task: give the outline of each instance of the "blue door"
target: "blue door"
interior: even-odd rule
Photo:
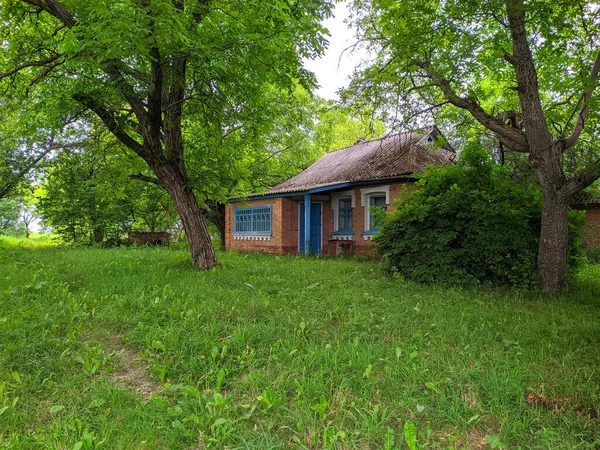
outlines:
[[[310,249],[312,253],[320,253],[321,251],[322,240],[321,235],[322,235],[321,224],[322,218],[321,203],[311,203],[310,218],[311,223],[310,226]],[[299,248],[300,252],[303,253],[305,248],[305,242],[304,238],[305,234],[305,207],[304,203],[300,203],[300,211]]]

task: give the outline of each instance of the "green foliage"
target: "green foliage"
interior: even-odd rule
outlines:
[[[0,200],[0,234],[13,234],[18,233],[23,230],[20,221],[21,204],[19,200],[15,198],[4,198]]]
[[[153,51],[158,52],[163,63],[165,90],[176,84],[171,66],[173,60],[185,60],[184,98],[175,105],[162,105],[162,116],[173,106],[182,106],[181,130],[185,149],[186,171],[202,205],[206,199],[223,201],[233,195],[240,195],[269,187],[283,178],[296,173],[317,157],[308,139],[314,124],[315,99],[308,92],[316,83],[314,75],[302,68],[302,59],[314,57],[322,53],[326,45],[326,32],[319,21],[330,14],[333,3],[325,0],[277,1],[266,3],[261,0],[244,1],[216,0],[207,5],[202,2],[175,2],[156,0],[140,3],[103,2],[95,4],[79,0],[63,4],[77,23],[67,28],[45,11],[34,15],[31,6],[20,0],[0,6],[0,29],[5,39],[0,58],[0,73],[8,72],[26,61],[61,55],[56,64],[38,65],[18,71],[10,80],[7,92],[11,98],[25,98],[25,89],[31,94],[26,108],[46,112],[49,117],[63,116],[83,109],[72,97],[82,93],[90,95],[106,108],[119,126],[118,131],[124,130],[140,142],[145,142],[139,118],[128,103],[132,98],[122,91],[126,84],[143,103],[148,94]],[[106,76],[112,63],[117,64],[121,80]],[[164,148],[164,157],[170,157],[173,150]],[[18,112],[19,105],[16,100],[10,109]],[[29,87],[32,78],[37,80]]]
[[[442,449],[462,448],[476,435],[479,443],[486,435],[510,448],[592,449],[598,437],[593,416],[600,393],[596,375],[600,342],[592,337],[600,334],[600,266],[587,266],[579,273],[571,295],[548,299],[528,292],[419,285],[385,275],[378,263],[343,259],[305,259],[297,257],[219,253],[222,267],[206,273],[192,270],[186,249],[124,247],[107,249],[72,246],[51,247],[34,236],[31,240],[0,239],[0,448],[72,448],[81,441],[82,448],[249,449],[311,448],[315,449],[366,448],[395,450],[413,448]],[[529,392],[563,400],[565,407],[558,411],[525,401]]]
[[[568,275],[567,258],[567,200],[597,180],[600,174],[600,159],[597,144],[600,127],[600,97],[597,92],[600,57],[600,10],[594,2],[561,0],[555,2],[515,0],[478,0],[400,2],[385,0],[354,0],[352,8],[361,39],[371,50],[374,59],[355,73],[354,79],[343,98],[360,105],[364,104],[395,126],[402,126],[418,117],[437,118],[444,109],[463,109],[457,116],[468,117],[466,128],[476,123],[474,134],[483,134],[497,146],[500,159],[504,150],[529,154],[529,161],[544,192],[539,272],[540,288],[553,295],[566,287]],[[518,158],[510,163],[527,178],[530,174],[522,166],[523,158]]]
[[[600,245],[590,245],[585,248],[585,251],[584,251],[588,261],[591,263],[598,264],[600,263]]]
[[[335,105],[331,102],[323,102],[317,113],[318,123],[315,130],[314,137],[315,145],[324,152],[335,150],[355,144],[360,137],[367,141],[379,138],[384,134],[385,126],[382,121],[368,121],[363,117],[358,117],[349,109],[339,105]]]
[[[445,104],[439,88],[426,77],[421,64],[427,63],[431,71],[444,78],[459,95],[476,99],[492,116],[505,111],[520,111],[514,68],[505,60],[505,52],[512,52],[512,35],[507,23],[506,2],[495,0],[484,1],[466,0],[447,2],[424,0],[417,2],[396,2],[388,0],[353,0],[354,21],[364,42],[376,55],[372,63],[356,73],[354,81],[343,97],[379,111],[387,122],[409,120],[416,112],[435,117]],[[528,35],[538,37],[531,45],[539,80],[539,92],[547,121],[553,123],[556,136],[573,126],[567,119],[576,109],[581,94],[587,87],[590,71],[599,48],[590,42],[598,42],[600,35],[600,11],[590,2],[557,1],[551,5],[545,2],[524,2]],[[597,147],[590,138],[597,137],[600,108],[597,97],[590,105],[592,110],[585,128],[589,137],[580,144],[587,149],[575,157],[587,162],[597,157]],[[574,161],[565,161],[565,166],[571,166]],[[439,105],[432,113],[431,105]]]
[[[525,287],[536,286],[537,253],[541,219],[541,193],[537,187],[518,183],[512,180],[507,170],[494,164],[487,152],[478,145],[470,145],[463,151],[459,164],[440,167],[430,167],[421,176],[414,193],[400,197],[397,210],[389,214],[375,240],[377,249],[394,269],[407,278],[421,282],[470,283],[487,283]],[[579,235],[576,231],[581,222],[581,216],[573,213],[570,220],[572,225],[571,254],[573,262],[580,251]]]
[[[53,6],[36,8],[27,1],[0,2],[0,32],[4,39],[0,52],[0,81],[9,96],[31,94],[32,104],[48,111],[48,115],[63,117],[87,109],[93,112],[120,142],[147,164],[146,168],[178,204],[178,211],[189,211],[180,218],[186,228],[197,227],[198,233],[189,233],[189,244],[198,265],[207,268],[216,265],[211,242],[205,231],[200,209],[209,201],[220,201],[240,191],[244,194],[254,191],[253,174],[260,173],[270,175],[279,169],[289,170],[289,159],[280,155],[290,148],[302,152],[306,108],[294,108],[298,103],[302,106],[316,82],[314,75],[303,68],[302,60],[323,54],[326,44],[326,31],[319,22],[330,15],[334,3],[329,0],[270,1],[256,0],[171,1],[159,0],[91,3],[83,0],[53,2]],[[193,189],[201,201],[176,194],[185,189]],[[93,217],[94,226],[103,221]]]
[[[178,217],[170,199],[164,189],[151,183],[130,179],[129,175],[140,172],[144,168],[137,159],[119,152],[119,145],[105,133],[87,140],[75,151],[64,151],[54,158],[41,186],[36,193],[39,199],[37,208],[45,225],[51,227],[67,242],[90,243],[101,243],[105,241],[119,243],[124,233],[135,230],[148,231],[165,231],[173,228]]]

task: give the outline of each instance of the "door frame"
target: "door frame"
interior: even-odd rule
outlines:
[[[323,233],[324,205],[324,201],[311,201],[311,205],[315,204],[319,204],[321,207],[321,220],[320,224],[321,232],[321,247],[319,253],[323,253]],[[302,238],[300,235],[302,215],[300,212],[301,210],[301,205],[303,205],[306,203],[303,201],[298,202],[298,203],[298,252],[302,251],[301,250],[301,246]]]

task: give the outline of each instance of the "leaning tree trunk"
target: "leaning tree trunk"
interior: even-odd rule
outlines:
[[[158,47],[148,49],[151,59],[146,101],[142,100],[122,73],[122,68],[128,66],[122,61],[111,60],[104,65],[103,70],[130,105],[139,123],[137,130],[138,136],[142,137],[142,144],[122,129],[110,111],[93,96],[86,93],[75,94],[73,98],[98,115],[110,131],[126,146],[144,159],[156,177],[155,179],[141,175],[134,177],[160,185],[167,191],[172,199],[180,217],[194,264],[202,269],[209,270],[218,264],[213,244],[201,211],[189,182],[185,166],[182,130],[183,105],[186,99],[186,89],[189,84],[186,80],[187,59],[178,55],[174,57],[167,56],[163,58]],[[184,2],[175,2],[182,6]]]
[[[158,167],[153,168],[156,175],[161,184],[166,190],[170,196],[177,210],[187,237],[188,245],[194,264],[199,267],[205,270],[211,269],[218,265],[214,247],[203,216],[194,193],[192,189],[187,185],[187,180],[184,174],[179,173],[172,165],[161,165]]]
[[[568,278],[568,202],[559,195],[557,191],[552,192],[544,188],[539,251],[538,256],[538,275],[541,291],[553,295],[558,294],[566,289]]]

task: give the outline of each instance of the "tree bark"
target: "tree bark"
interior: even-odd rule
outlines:
[[[526,11],[523,0],[505,0],[514,53],[506,58],[509,63],[513,65],[518,85],[517,89],[521,106],[525,134],[529,148],[530,161],[539,178],[543,195],[540,241],[538,256],[538,277],[541,290],[548,294],[555,295],[566,289],[568,277],[568,208],[570,197],[563,192],[567,180],[558,156],[562,149],[561,143],[555,141],[548,127],[540,97],[537,71],[527,37],[526,22]]]
[[[546,189],[543,193],[543,200],[539,249],[538,256],[538,277],[541,290],[546,293],[552,295],[558,294],[566,289],[568,280],[568,201],[564,200],[558,193]]]
[[[547,143],[544,133],[541,137],[535,133],[536,128],[531,126],[527,136],[531,140],[530,161],[539,178],[543,197],[540,237],[540,243],[538,253],[538,278],[541,291],[551,295],[556,295],[566,290],[568,282],[568,213],[571,196],[566,191],[566,179],[560,162],[557,156],[560,150],[560,144]]]
[[[187,178],[174,167],[169,164],[161,164],[157,167],[154,167],[153,170],[161,184],[171,197],[180,217],[186,235],[191,256],[195,265],[205,270],[210,270],[218,265],[215,250],[202,213],[194,193],[192,189],[187,185]]]
[[[178,211],[187,239],[190,252],[195,265],[205,270],[213,269],[218,263],[210,235],[195,196],[192,190],[186,187],[177,184],[166,189],[168,191]]]

